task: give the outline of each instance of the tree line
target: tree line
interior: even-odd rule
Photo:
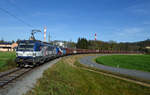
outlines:
[[[98,40],[94,41],[96,40],[88,40],[85,38],[79,38],[76,44],[76,48],[83,49],[92,49],[107,50],[122,51],[147,51],[146,47],[149,46],[150,48],[150,39],[144,40],[145,41],[133,42],[124,42],[124,43],[122,42],[118,43],[114,41],[111,41],[113,40],[107,42]]]
[[[2,39],[1,38],[0,43],[15,43],[15,41],[14,40],[10,41],[6,41]]]

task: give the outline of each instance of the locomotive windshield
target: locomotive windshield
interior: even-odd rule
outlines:
[[[20,43],[18,47],[19,52],[20,51],[25,51],[23,50],[29,51],[33,51],[34,45],[34,43]]]

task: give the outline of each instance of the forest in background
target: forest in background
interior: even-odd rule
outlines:
[[[79,38],[76,44],[76,48],[83,49],[92,49],[107,50],[122,51],[139,51],[150,52],[150,50],[146,48],[149,47],[150,47],[150,39],[144,40],[145,41],[133,42],[122,42],[116,43],[118,42],[112,41],[113,40],[107,42],[98,40],[94,41],[96,40],[88,40],[85,38]]]

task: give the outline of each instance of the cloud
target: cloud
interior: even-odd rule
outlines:
[[[146,25],[150,25],[150,21],[144,21],[143,24]]]
[[[35,12],[31,15],[34,17],[39,17],[43,16],[48,17],[56,17],[54,18],[58,17],[67,18],[72,18],[74,16],[72,14],[60,12],[42,12],[39,11]]]
[[[116,40],[124,42],[137,41],[144,40],[148,38],[149,38],[150,35],[148,30],[150,29],[146,29],[141,27],[129,27],[127,28],[116,29],[116,33],[115,31],[114,34],[112,38],[115,38],[112,40]]]
[[[146,9],[139,8],[131,10],[133,13],[142,14],[149,14],[149,11]]]
[[[52,15],[50,13],[46,12],[36,12],[31,15],[33,16],[47,16]]]
[[[9,0],[10,3],[15,4],[17,1],[18,0]]]
[[[150,3],[148,1],[147,3],[145,2],[138,4],[130,6],[131,7],[126,8],[127,10],[128,11],[132,13],[143,15],[150,14],[149,9],[150,9],[150,5],[149,7]]]
[[[125,29],[121,29],[120,32],[122,32],[118,34],[121,36],[127,35],[130,36],[128,35],[133,35],[137,33],[139,33],[143,31],[143,29],[139,28],[127,28]]]

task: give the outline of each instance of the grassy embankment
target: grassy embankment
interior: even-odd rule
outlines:
[[[16,58],[15,52],[0,52],[0,72],[8,70],[12,68],[16,67],[16,63],[14,62],[15,56]]]
[[[67,57],[64,58],[56,64],[51,67],[44,72],[43,77],[40,78],[37,82],[37,83],[33,89],[27,93],[25,94],[28,95],[150,95],[150,88],[141,86],[136,84],[125,81],[118,79],[102,75],[97,73],[82,69],[79,67],[81,66],[77,60],[78,59],[84,56],[82,55]]]
[[[145,71],[150,72],[150,55],[113,55],[109,56],[102,56],[95,59],[97,63],[110,66],[115,67],[130,69]]]

